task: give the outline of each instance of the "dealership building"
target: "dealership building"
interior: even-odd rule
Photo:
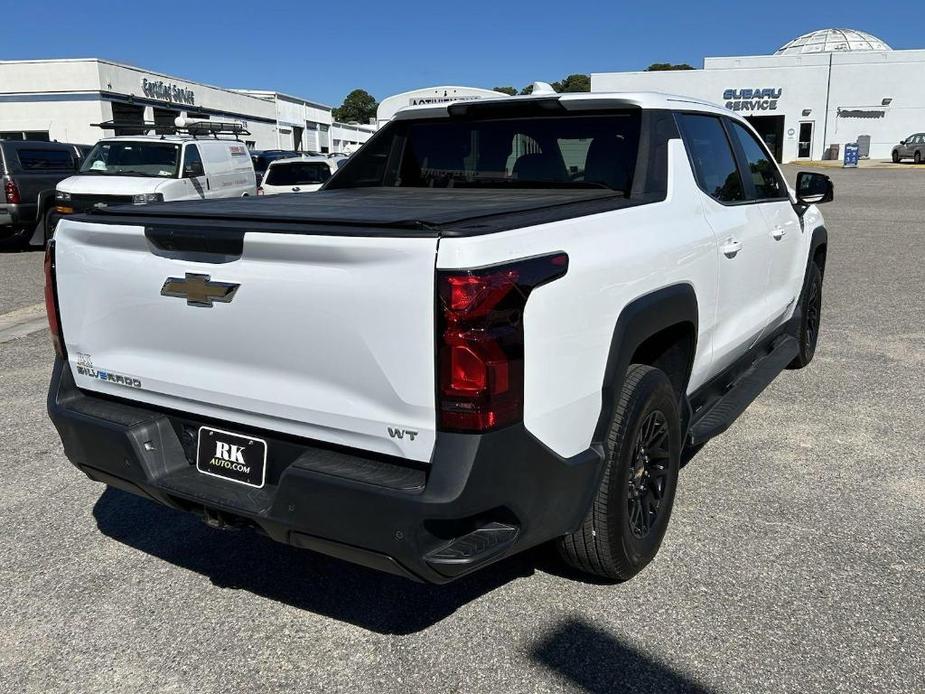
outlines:
[[[895,50],[876,36],[849,29],[825,29],[800,36],[781,47],[773,55],[705,58],[703,70],[592,73],[590,90],[598,92],[625,91],[656,91],[682,95],[722,104],[748,118],[780,161],[836,158],[832,146],[843,152],[847,143],[859,143],[861,155],[880,160],[890,158],[892,147],[908,135],[925,131],[925,50]]]
[[[56,60],[0,61],[0,139],[36,139],[91,144],[114,131],[97,128],[93,124],[113,120],[127,124],[116,134],[136,134],[138,130],[130,126],[148,121],[169,127],[177,116],[220,121],[241,121],[251,134],[244,138],[253,149],[293,149],[301,151],[334,152],[350,151],[367,140],[375,130],[375,126],[337,123],[333,120],[331,107],[314,101],[277,92],[216,87],[102,59],[65,59]]]

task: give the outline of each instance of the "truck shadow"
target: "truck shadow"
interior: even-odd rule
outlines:
[[[558,625],[553,632],[532,649],[531,656],[534,661],[559,675],[584,692],[607,694],[646,692],[687,692],[693,694],[706,694],[709,690],[691,678],[654,659],[649,655],[621,641],[609,633],[578,618],[573,617]]]
[[[291,606],[350,623],[378,633],[403,635],[420,631],[444,619],[460,607],[510,581],[534,573],[529,554],[516,556],[445,586],[421,584],[278,543],[251,531],[220,531],[209,528],[194,516],[176,511],[122,491],[107,487],[94,506],[93,513],[100,531],[116,541],[175,565],[208,577],[219,588],[244,590]]]

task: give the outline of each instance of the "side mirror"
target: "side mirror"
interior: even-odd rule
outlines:
[[[183,176],[185,178],[189,178],[203,176],[204,174],[204,170],[201,162],[191,162],[184,165]]]
[[[830,178],[824,174],[812,172],[800,172],[797,177],[796,189],[797,201],[804,211],[811,205],[827,203],[834,199],[834,187]]]
[[[902,139],[904,140],[900,140],[899,144],[901,145],[905,145],[906,144],[906,140]]]

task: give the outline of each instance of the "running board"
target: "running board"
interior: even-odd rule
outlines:
[[[725,431],[775,378],[799,354],[799,343],[794,337],[787,335],[777,340],[771,350],[757,361],[734,382],[729,390],[705,411],[695,416],[689,430],[689,444],[693,446],[701,444]]]

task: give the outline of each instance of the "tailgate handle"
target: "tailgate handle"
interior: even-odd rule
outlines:
[[[145,228],[145,235],[149,243],[158,251],[168,252],[172,257],[188,257],[184,254],[200,256],[198,260],[217,263],[226,262],[242,256],[245,230],[234,230],[207,228],[192,228],[159,226]]]

